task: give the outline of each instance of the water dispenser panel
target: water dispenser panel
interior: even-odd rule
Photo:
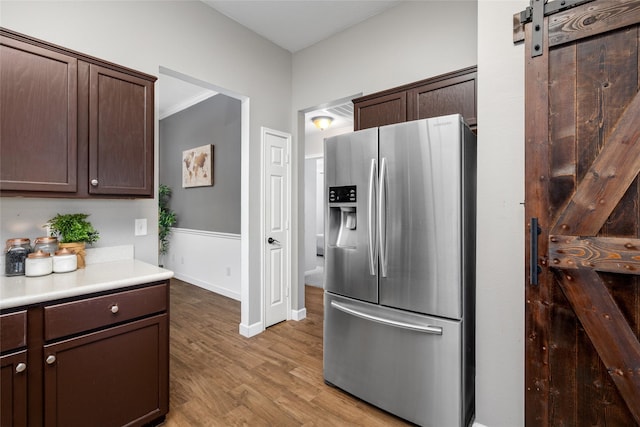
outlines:
[[[329,203],[353,203],[357,201],[357,196],[356,185],[351,186],[329,187]]]

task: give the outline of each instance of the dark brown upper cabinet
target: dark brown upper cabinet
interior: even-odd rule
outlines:
[[[354,130],[358,130],[407,121],[460,113],[472,130],[477,131],[476,95],[477,67],[474,66],[394,88],[361,97],[353,100],[354,106]]]
[[[89,190],[90,194],[106,194],[151,195],[153,187],[153,82],[115,70],[91,64],[89,70]]]
[[[0,183],[2,190],[69,192],[74,193],[77,189],[77,58],[6,37],[2,34],[0,38],[0,122]]]
[[[367,99],[360,98],[354,101],[354,130],[357,130],[398,123],[407,121],[407,95],[406,91],[402,91],[373,97],[366,97]]]
[[[2,196],[92,198],[153,197],[154,121],[154,77],[4,29],[0,29],[0,78],[1,100],[0,188]]]

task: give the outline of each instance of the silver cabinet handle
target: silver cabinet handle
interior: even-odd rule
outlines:
[[[93,187],[97,187],[98,185],[98,180],[96,179],[92,179],[91,182],[90,182]]]
[[[331,301],[331,305],[332,307],[351,315],[367,320],[376,322],[384,325],[430,334],[439,335],[443,335],[443,329],[442,327],[427,325],[421,325],[398,321],[377,316],[362,312],[354,308],[339,303],[335,301]]]
[[[375,276],[376,270],[377,245],[375,227],[374,228],[375,220],[375,207],[377,167],[377,163],[376,159],[371,159],[369,182],[368,207],[368,227],[369,259],[370,275]]]
[[[117,304],[113,304],[110,308],[111,313],[116,314],[119,310],[119,308]]]
[[[46,363],[50,365],[53,365],[51,364],[55,363],[56,359],[55,355],[49,355],[46,359]]]
[[[21,362],[16,365],[16,370],[15,368],[16,373],[20,373],[25,371],[27,367],[27,365],[26,364]]]

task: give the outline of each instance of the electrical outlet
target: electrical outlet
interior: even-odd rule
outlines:
[[[231,276],[231,269],[232,268],[228,267],[226,269],[226,276],[229,277]]]
[[[141,219],[135,219],[135,236],[142,236],[147,235],[147,220],[148,219],[145,218]]]

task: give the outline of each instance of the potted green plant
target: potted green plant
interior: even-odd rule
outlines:
[[[90,214],[78,213],[73,214],[58,214],[49,220],[50,235],[58,237],[60,248],[66,247],[76,253],[78,260],[78,268],[83,268],[85,264],[84,258],[86,254],[85,249],[86,243],[92,244],[99,239],[99,233],[87,219]]]
[[[171,231],[171,227],[177,222],[176,214],[168,206],[172,191],[170,187],[164,184],[159,184],[159,211],[158,226],[159,248],[159,254],[161,257],[167,253],[169,246],[169,239]]]

